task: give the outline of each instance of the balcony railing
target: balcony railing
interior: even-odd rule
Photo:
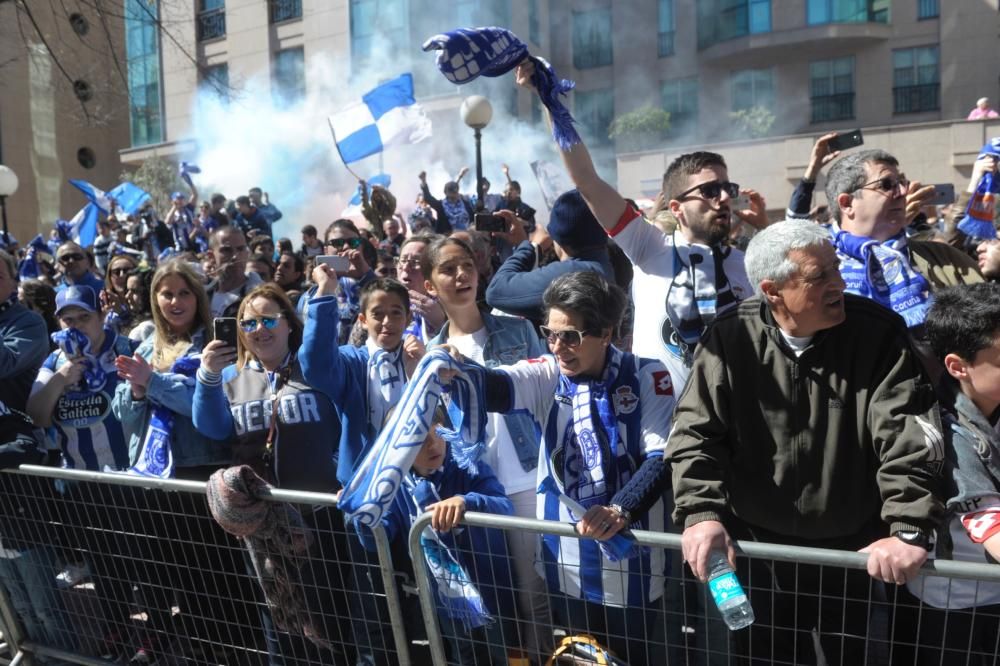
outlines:
[[[928,111],[935,111],[940,109],[939,95],[940,89],[939,83],[897,87],[893,88],[894,100],[894,113],[910,113]]]
[[[816,123],[854,118],[854,93],[843,93],[830,95],[817,96],[811,97],[812,115],[811,122]]]
[[[271,24],[302,18],[302,4],[301,0],[269,0],[270,20]]]
[[[199,41],[205,41],[222,37],[226,35],[225,9],[221,8],[200,12],[197,17],[197,33]]]

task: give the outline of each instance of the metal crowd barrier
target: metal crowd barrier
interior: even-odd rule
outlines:
[[[661,599],[626,617],[599,603],[581,611],[561,594],[542,589],[546,608],[527,622],[523,604],[524,586],[510,580],[514,565],[503,551],[485,553],[491,563],[472,572],[472,579],[492,581],[498,607],[487,608],[493,623],[472,630],[441,611],[442,598],[429,574],[421,537],[430,515],[418,517],[408,537],[389,542],[381,531],[373,535],[375,552],[362,550],[356,534],[339,522],[334,496],[275,489],[267,501],[296,507],[312,534],[307,552],[295,551],[287,585],[277,585],[276,552],[259,549],[256,569],[243,542],[223,532],[208,515],[204,483],[27,466],[0,477],[0,626],[7,652],[0,647],[0,663],[57,663],[90,664],[125,663],[143,649],[155,664],[287,664],[499,664],[543,666],[554,649],[567,641],[563,663],[584,663],[596,646],[615,649],[619,664],[755,664],[772,663],[873,664],[974,664],[1000,662],[1000,566],[935,560],[924,566],[922,581],[936,580],[939,597],[970,597],[977,607],[948,611],[931,608],[903,591],[871,581],[866,572],[866,554],[741,541],[738,573],[757,618],[752,628],[730,633],[707,594],[706,587],[691,578],[679,560],[680,535],[635,531],[637,544],[670,557]],[[572,525],[468,512],[459,531],[497,530],[508,540],[525,533],[578,539]],[[300,630],[278,630],[257,576],[261,570],[280,612],[299,608]],[[59,587],[55,577],[71,563],[88,563],[90,575]],[[459,549],[459,562],[485,555]],[[529,647],[524,637],[533,631],[538,644]]]

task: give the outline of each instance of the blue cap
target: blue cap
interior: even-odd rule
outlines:
[[[72,285],[58,292],[56,298],[56,316],[64,309],[68,307],[78,307],[90,312],[98,312],[98,298],[93,288],[85,285]]]
[[[185,198],[188,196],[182,192],[178,191],[174,191],[171,196],[171,200],[175,200],[182,197]]]

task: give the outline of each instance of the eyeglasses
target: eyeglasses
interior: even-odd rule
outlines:
[[[550,345],[554,345],[557,340],[566,346],[573,348],[578,347],[582,342],[584,337],[592,333],[589,331],[582,331],[574,329],[564,329],[555,331],[545,326],[540,326],[539,329],[544,337]]]
[[[58,258],[58,261],[63,264],[84,260],[84,255],[79,253],[66,253]]]
[[[325,243],[326,246],[333,247],[339,250],[347,247],[354,249],[360,248],[364,240],[358,236],[350,238],[328,239]]]
[[[114,268],[109,270],[109,273],[112,275],[119,276],[126,275],[131,272],[132,268]]]
[[[730,198],[736,198],[739,194],[740,187],[737,183],[729,182],[724,182],[715,180],[697,185],[687,190],[676,197],[678,201],[688,197],[691,193],[697,190],[701,198],[708,199],[719,199],[724,190]]]
[[[421,261],[419,257],[403,257],[399,256],[394,258],[394,263],[399,267],[405,268],[420,269],[421,265]]]
[[[244,319],[240,321],[240,328],[246,333],[252,333],[257,330],[259,324],[268,330],[272,330],[276,328],[283,315],[278,313],[278,315]]]
[[[909,181],[904,177],[895,178],[891,176],[885,176],[864,184],[855,190],[870,189],[885,193],[895,193],[901,189],[904,194],[909,186]]]

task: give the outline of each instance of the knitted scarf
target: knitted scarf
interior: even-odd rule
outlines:
[[[403,363],[402,344],[395,351],[387,351],[379,348],[370,337],[366,342],[369,352],[367,391],[369,412],[369,423],[374,433],[381,430],[385,415],[391,406],[397,403],[402,395],[406,379],[405,367]]]
[[[249,552],[258,579],[275,622],[280,629],[302,635],[320,647],[329,647],[328,639],[320,633],[319,624],[314,622],[307,607],[300,572],[314,538],[297,510],[290,504],[265,501],[272,488],[248,466],[244,465],[219,470],[212,474],[206,486],[208,505],[213,518],[227,532],[241,539]]]
[[[932,301],[929,282],[912,268],[906,250],[906,238],[903,232],[881,243],[871,238],[856,236],[841,230],[834,238],[834,244],[841,262],[840,271],[845,281],[847,292],[866,297],[892,310],[904,318],[908,327],[912,328],[923,324]]]
[[[134,474],[162,478],[172,478],[174,471],[174,464],[171,446],[171,439],[175,422],[175,413],[161,405],[154,405],[145,437],[141,447],[137,462],[127,472]],[[200,364],[200,358],[182,357],[173,362],[170,372],[185,377],[185,382],[194,382],[194,378]]]
[[[67,328],[52,333],[50,337],[68,359],[83,358],[84,362],[83,378],[87,388],[92,391],[100,389],[105,383],[107,374],[98,357],[91,348],[91,340],[81,331],[74,328]],[[107,325],[104,329],[105,340],[109,342],[114,340],[116,333]]]
[[[562,150],[568,150],[575,144],[580,143],[580,138],[573,125],[575,121],[559,99],[575,87],[575,82],[558,78],[552,66],[544,60],[530,55],[526,44],[510,31],[499,27],[482,27],[478,28],[461,28],[429,38],[422,46],[424,51],[438,50],[437,66],[449,81],[459,85],[467,83],[481,76],[496,77],[506,74],[527,58],[535,64],[535,74],[531,80],[538,92],[541,103],[549,110],[552,119],[553,135]]]
[[[464,201],[460,198],[454,201],[450,201],[447,197],[441,200],[441,204],[445,212],[445,214],[454,232],[455,231],[464,230],[468,229],[470,221],[468,211]]]
[[[1000,178],[991,170],[982,175],[972,196],[969,201],[965,216],[957,225],[958,229],[971,238],[993,240],[997,238],[997,231],[994,225],[996,202],[997,197],[1000,193]],[[991,140],[983,148],[977,159],[992,156],[1000,160],[1000,136]]]
[[[663,322],[661,336],[664,343],[674,354],[690,364],[694,350],[702,334],[718,313],[738,302],[723,268],[723,263],[730,249],[678,242],[678,235],[674,231],[673,254],[674,276],[668,288],[666,303],[667,318]]]

